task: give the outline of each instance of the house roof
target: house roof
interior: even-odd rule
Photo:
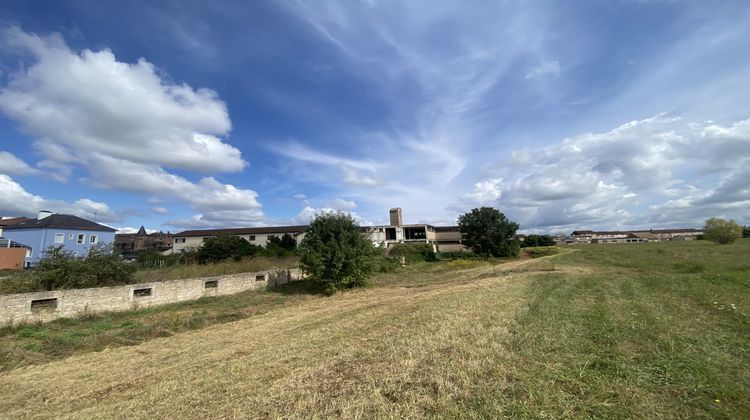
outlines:
[[[23,217],[11,217],[13,218],[0,219],[0,226],[10,226],[27,221],[34,220],[29,218]]]
[[[73,215],[53,214],[42,219],[30,219],[4,228],[5,230],[22,229],[38,229],[49,228],[72,229],[95,231],[106,231],[113,232],[117,230]]]
[[[287,233],[292,234],[297,233],[301,233],[308,229],[309,225],[304,225],[300,226],[288,226],[266,227],[254,227],[240,228],[220,229],[198,230],[188,230],[172,235],[178,237],[210,236],[227,235],[263,234],[282,234]]]

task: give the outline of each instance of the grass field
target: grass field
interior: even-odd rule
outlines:
[[[498,263],[457,261],[417,265],[376,277],[374,287],[325,297],[296,284],[287,289],[206,300],[139,312],[1,331],[2,357],[12,361],[0,375],[0,417],[142,417],[381,417],[690,418],[750,418],[750,316],[750,239],[726,247],[704,242],[594,245],[546,258]],[[48,337],[83,334],[82,345],[59,354],[52,351],[60,344]],[[132,334],[124,327],[134,323],[147,327],[161,324],[161,334]],[[202,322],[169,322],[189,319],[201,313]]]

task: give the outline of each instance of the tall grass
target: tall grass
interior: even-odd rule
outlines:
[[[299,266],[299,258],[295,256],[274,258],[261,256],[246,258],[239,261],[227,260],[218,263],[200,264],[190,264],[176,265],[171,267],[159,269],[141,269],[135,273],[134,280],[137,283],[151,282],[200,277],[207,277],[249,272],[253,272],[279,268],[279,269],[292,268]]]

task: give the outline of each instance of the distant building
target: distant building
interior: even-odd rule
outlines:
[[[31,219],[8,226],[4,226],[3,237],[28,247],[24,263],[25,267],[34,266],[43,257],[46,250],[50,247],[61,247],[79,256],[86,256],[92,246],[114,242],[114,235],[115,229],[72,215],[55,214],[45,211],[40,211],[37,219]]]
[[[173,236],[170,232],[164,233],[163,231],[148,234],[143,225],[139,229],[136,233],[124,234],[116,234],[114,242],[114,252],[117,253],[127,259],[136,258],[138,251],[146,250],[154,250],[161,253],[172,250]]]
[[[172,252],[180,253],[192,249],[196,249],[202,246],[205,240],[222,235],[227,235],[238,236],[247,240],[252,244],[266,247],[269,236],[274,236],[281,237],[285,234],[290,234],[295,240],[299,244],[304,237],[305,232],[310,226],[304,225],[302,226],[253,227],[243,228],[215,229],[205,230],[189,230],[174,234],[173,239]]]
[[[434,226],[427,224],[403,224],[402,212],[401,208],[394,208],[389,211],[391,225],[365,226],[360,228],[372,243],[377,246],[387,247],[396,243],[423,243],[432,244],[434,249],[444,252],[453,251],[462,251],[469,250],[462,243],[462,237],[457,226]]]
[[[701,229],[686,228],[684,229],[661,229],[622,231],[604,231],[582,230],[573,231],[570,236],[559,241],[558,244],[562,245],[616,243],[636,243],[666,241],[677,240],[692,240],[696,239],[704,233]]]

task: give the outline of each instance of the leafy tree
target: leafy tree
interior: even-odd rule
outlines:
[[[207,239],[198,251],[197,259],[200,264],[213,263],[225,260],[231,258],[237,261],[241,260],[243,257],[255,255],[261,250],[261,247],[252,244],[243,238],[232,235],[222,235],[216,237]]]
[[[291,255],[295,252],[297,246],[296,241],[293,236],[287,233],[280,237],[273,235],[268,237],[266,248],[263,253],[268,256],[275,257],[285,257]]]
[[[308,274],[311,280],[322,283],[329,294],[342,289],[356,287],[366,284],[367,277],[373,270],[376,251],[370,242],[360,233],[359,228],[352,217],[345,213],[324,213],[316,216],[299,247],[299,252],[303,267]]]
[[[540,235],[532,234],[526,236],[524,240],[520,243],[521,247],[526,247],[549,246],[555,246],[555,241],[553,237],[549,235]]]
[[[743,228],[733,220],[727,220],[719,218],[711,218],[705,221],[704,232],[705,239],[721,244],[727,244],[732,243],[741,238],[743,233]]]
[[[743,226],[743,230],[742,237],[745,238],[750,238],[750,227],[745,226],[744,228]]]
[[[496,209],[489,207],[480,207],[458,217],[459,230],[462,234],[464,244],[471,248],[476,254],[485,254],[499,257],[518,256],[520,247],[515,237],[519,225],[507,219],[505,215]]]

